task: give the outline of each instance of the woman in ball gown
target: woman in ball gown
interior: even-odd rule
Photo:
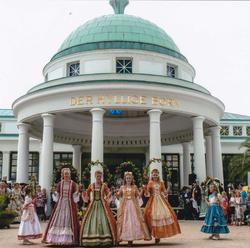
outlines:
[[[87,191],[83,193],[83,198],[86,203],[90,200],[88,208],[86,212],[82,221],[80,233],[80,244],[87,247],[92,246],[92,247],[105,246],[111,246],[116,244],[116,222],[114,217],[109,206],[108,197],[110,196],[110,192],[108,186],[102,182],[102,171],[95,171],[95,182],[89,185]]]
[[[134,240],[151,240],[151,236],[149,232],[140,208],[138,200],[140,196],[140,194],[137,187],[134,183],[133,176],[132,172],[125,172],[124,179],[124,185],[120,187],[120,189],[117,195],[120,200],[120,206],[118,210],[117,219],[117,230],[118,242],[127,241],[128,245],[132,245]]]
[[[217,240],[221,238],[219,234],[225,234],[229,233],[229,231],[222,207],[220,205],[220,195],[218,194],[218,190],[216,185],[214,184],[210,184],[209,189],[211,193],[209,196],[207,201],[208,207],[204,223],[201,229],[201,233],[202,232],[210,234],[209,239],[213,239]]]
[[[150,197],[145,208],[144,216],[150,232],[155,239],[155,243],[158,244],[161,238],[165,238],[173,236],[177,234],[181,233],[178,221],[175,213],[166,199],[167,191],[165,187],[164,182],[160,180],[159,173],[158,169],[153,169],[151,173],[151,179],[147,186],[147,195]]]
[[[62,169],[62,180],[58,183],[56,192],[55,193],[56,197],[55,198],[56,204],[50,217],[42,242],[49,244],[60,246],[71,245],[79,245],[79,225],[77,217],[77,208],[76,204],[79,199],[78,191],[78,187],[76,183],[72,181],[70,175],[71,175],[69,167]]]

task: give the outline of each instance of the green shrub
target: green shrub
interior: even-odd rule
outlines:
[[[9,210],[3,210],[1,211],[0,212],[0,228],[9,227],[9,226],[17,216],[17,213],[13,211]]]
[[[0,211],[3,210],[5,210],[8,206],[8,196],[6,195],[0,195]]]

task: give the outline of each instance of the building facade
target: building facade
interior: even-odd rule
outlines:
[[[206,176],[214,176],[224,181],[222,155],[243,153],[245,149],[239,149],[239,144],[250,135],[250,117],[225,113],[223,103],[206,89],[198,84],[194,83],[195,71],[169,35],[158,26],[141,18],[124,14],[125,5],[129,4],[127,0],[110,0],[111,5],[114,9],[114,14],[95,18],[82,25],[70,34],[43,70],[44,82],[35,86],[13,103],[13,110],[1,110],[0,115],[1,128],[0,139],[0,160],[1,176],[7,176],[10,181],[27,182],[30,175],[36,175],[42,187],[49,189],[52,182],[53,167],[63,164],[72,164],[80,172],[91,161],[96,163],[91,172],[92,181],[96,169],[102,169],[100,162],[105,162],[110,168],[130,159],[142,168],[150,162],[150,169],[156,168],[162,173],[162,160],[166,161],[172,176],[170,181],[178,188],[189,183],[189,176],[192,172],[196,174],[199,181],[203,181]]]

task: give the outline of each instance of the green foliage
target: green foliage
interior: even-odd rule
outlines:
[[[83,169],[82,176],[82,183],[86,186],[84,187],[88,187],[90,183],[91,179],[91,167],[96,165],[99,164],[102,166],[103,170],[103,176],[104,180],[102,180],[110,186],[114,183],[113,175],[109,173],[109,171],[107,167],[104,163],[98,161],[94,162],[92,160],[84,170]]]
[[[0,211],[2,211],[6,209],[8,205],[8,200],[9,202],[8,197],[5,193],[5,195],[0,195]]]
[[[244,180],[247,174],[250,170],[250,138],[248,138],[241,144],[241,148],[245,148],[246,149],[244,153],[245,154],[236,155],[231,158],[228,165],[228,180],[231,182],[238,182],[236,183],[244,182]]]
[[[13,211],[7,209],[9,201],[8,195],[6,194],[4,195],[0,195],[0,228],[9,227],[9,226],[17,216],[17,213]]]
[[[0,219],[12,219],[12,220],[19,215],[14,211],[8,210],[4,210],[0,212]]]
[[[54,168],[53,175],[53,184],[56,183],[58,183],[61,179],[62,175],[61,174],[62,169],[65,168],[69,168],[71,172],[71,178],[74,182],[79,183],[79,177],[77,171],[73,166],[69,165],[62,165],[56,168]]]
[[[172,174],[171,176],[171,172],[170,172],[166,162],[164,160],[160,159],[159,159],[154,158],[150,160],[148,164],[144,169],[143,174],[143,184],[147,184],[150,178],[150,167],[151,163],[158,162],[158,163],[162,163],[162,179],[166,185],[168,181],[170,181]]]
[[[7,210],[2,210],[4,211],[0,211],[0,228],[3,228],[8,227],[9,229],[9,225],[14,221],[15,217],[17,217],[17,213],[13,211]]]
[[[116,174],[114,178],[115,180],[115,181],[120,178],[124,179],[124,173],[127,172],[132,172],[133,174],[136,185],[141,186],[143,182],[143,180],[141,172],[137,166],[132,162],[131,161],[127,161],[122,163],[118,166],[116,168],[115,174]]]
[[[244,158],[244,155],[235,155],[237,156],[233,156],[229,162],[228,167],[228,178],[230,182],[235,182],[239,183],[244,181],[244,180],[249,170],[250,172],[250,165],[249,156],[248,158]]]

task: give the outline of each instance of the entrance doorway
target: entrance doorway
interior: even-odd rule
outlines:
[[[127,161],[131,161],[133,163],[140,169],[141,173],[143,173],[143,168],[145,167],[146,163],[146,158],[144,153],[105,153],[104,156],[104,160],[105,166],[106,164],[108,168],[110,173],[115,173],[115,168],[122,163]],[[88,166],[88,164],[91,160],[91,154],[89,153],[83,153],[82,156],[82,170]]]

